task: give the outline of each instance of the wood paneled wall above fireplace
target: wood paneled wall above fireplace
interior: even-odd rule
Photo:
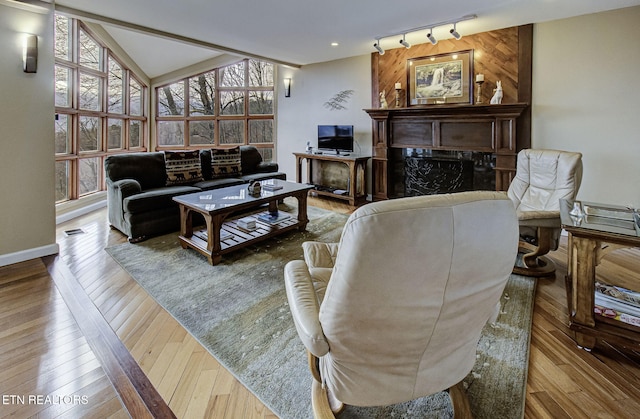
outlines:
[[[412,148],[487,152],[496,154],[496,190],[506,190],[515,171],[517,151],[531,146],[531,95],[533,24],[466,36],[459,40],[443,40],[434,45],[428,43],[413,46],[409,49],[401,48],[387,50],[385,54],[372,53],[372,109],[366,109],[372,119],[373,128],[372,149],[372,191],[374,200],[396,197],[393,191],[394,174],[392,168],[396,154],[392,150]],[[472,81],[479,72],[485,75],[485,82],[482,88],[482,105],[456,105],[452,104],[408,106],[407,95],[407,59],[472,49],[474,53]],[[498,79],[502,81],[503,95],[502,105],[488,105]],[[395,83],[401,83],[403,89],[399,108],[395,108]],[[385,91],[389,109],[379,110],[379,94]],[[475,83],[473,96],[475,100]]]

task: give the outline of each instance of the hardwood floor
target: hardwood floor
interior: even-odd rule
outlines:
[[[125,241],[125,236],[109,229],[104,209],[58,226],[57,240],[61,249],[59,257],[34,260],[0,268],[0,417],[113,417],[244,418],[276,418],[273,414],[228,372],[136,283],[103,249],[107,246]],[[578,349],[569,332],[564,276],[566,272],[566,245],[563,241],[559,250],[550,254],[559,267],[555,279],[539,279],[535,302],[525,412],[526,418],[633,418],[640,412],[640,358],[636,353],[620,351],[605,344],[589,352]],[[598,268],[598,274],[607,279],[622,278],[640,280],[640,249],[625,249],[610,254]],[[310,198],[309,204],[347,213],[350,209],[340,202]],[[73,404],[36,399],[29,403],[29,396],[77,396]],[[84,233],[66,236],[64,231],[81,228]]]

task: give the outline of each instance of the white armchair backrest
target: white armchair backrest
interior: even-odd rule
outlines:
[[[582,154],[577,152],[570,152],[554,150],[525,149],[518,152],[516,175],[508,190],[508,196],[514,203],[518,211],[559,211],[559,199],[575,199],[581,183],[582,175]]]
[[[351,405],[384,405],[412,399],[437,392],[455,385],[469,373],[475,361],[476,346],[483,327],[495,309],[512,269],[517,254],[518,226],[514,206],[503,192],[466,192],[457,194],[423,196],[378,202],[361,207],[352,214],[344,227],[334,268],[320,310],[320,322],[330,350],[321,360],[321,373],[338,399]]]

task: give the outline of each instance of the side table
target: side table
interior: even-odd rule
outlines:
[[[614,344],[640,349],[640,328],[620,321],[594,315],[596,267],[607,253],[623,247],[640,247],[640,238],[638,226],[633,217],[633,212],[623,207],[583,202],[579,206],[583,211],[582,216],[572,216],[570,212],[574,205],[574,201],[560,200],[560,211],[562,226],[568,233],[568,254],[566,283],[570,322],[569,326],[575,333],[575,340],[580,347],[589,350],[595,346],[597,340],[601,339]],[[626,288],[640,290],[640,282],[629,284],[619,284]],[[615,217],[603,216],[613,214]]]

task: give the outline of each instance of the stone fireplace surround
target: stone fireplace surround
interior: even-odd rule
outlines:
[[[529,106],[525,103],[492,105],[441,105],[386,109],[365,109],[372,119],[373,130],[372,165],[372,193],[374,201],[420,194],[452,192],[471,189],[486,189],[492,187],[501,192],[507,189],[515,172],[517,152],[524,147],[518,143],[517,133],[518,119]],[[487,181],[487,172],[493,172],[495,181]],[[434,174],[431,179],[424,175],[428,173]]]

